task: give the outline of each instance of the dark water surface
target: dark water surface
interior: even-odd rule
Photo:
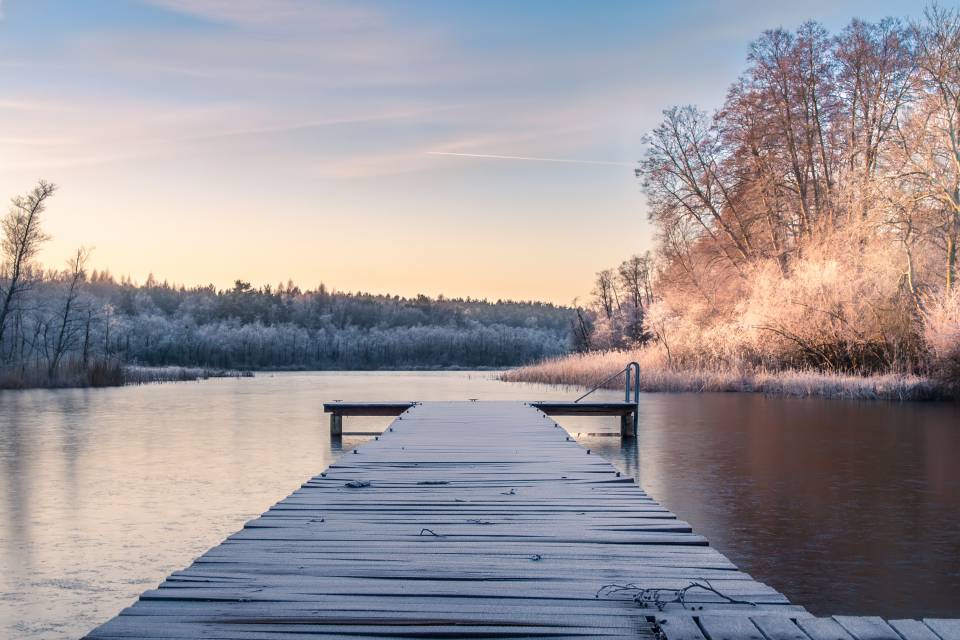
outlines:
[[[641,433],[635,447],[621,448],[617,442],[595,443],[595,447],[618,466],[637,477],[646,491],[691,525],[737,565],[818,615],[849,614],[891,617],[960,617],[960,405],[780,398],[746,394],[649,394],[641,398]]]
[[[321,404],[327,400],[570,399],[572,390],[496,382],[484,373],[267,374],[256,378],[98,390],[0,392],[0,638],[76,638],[103,621],[289,493],[332,462],[341,452],[331,446]],[[953,404],[906,404],[788,399],[732,394],[646,394],[641,399],[641,433],[637,443],[622,447],[618,438],[582,435],[579,440],[639,479],[642,486],[742,568],[818,614],[848,613],[901,617],[960,616],[960,406]],[[575,434],[616,430],[615,418],[563,418],[560,422]],[[346,431],[382,428],[389,418],[345,418]],[[341,445],[346,449],[366,439],[347,436]]]

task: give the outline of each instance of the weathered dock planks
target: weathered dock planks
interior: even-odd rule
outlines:
[[[379,438],[348,452],[335,464],[217,546],[87,636],[91,640],[178,638],[240,639],[373,638],[653,638],[662,633],[668,640],[885,640],[894,629],[905,640],[960,640],[951,621],[917,622],[846,618],[818,620],[771,588],[750,578],[600,457],[581,447],[541,411],[522,403],[422,403],[408,407]],[[695,582],[708,582],[719,594],[697,589],[687,592],[686,605],[666,602],[661,609],[639,607],[631,591],[603,590],[605,586],[631,584],[643,589],[681,589]]]

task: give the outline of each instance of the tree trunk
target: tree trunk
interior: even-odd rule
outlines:
[[[946,287],[947,291],[951,291],[955,283],[957,254],[957,241],[960,234],[958,220],[958,216],[954,215],[950,230],[947,235],[946,244]]]

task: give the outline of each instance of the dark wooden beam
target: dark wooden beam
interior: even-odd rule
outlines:
[[[566,415],[617,415],[622,416],[631,415],[635,412],[637,407],[636,403],[620,402],[584,402],[578,403],[570,402],[545,401],[541,402],[531,402],[530,405],[549,415],[561,416]]]
[[[417,404],[412,402],[336,402],[324,403],[323,408],[325,412],[340,416],[394,416],[399,415]]]

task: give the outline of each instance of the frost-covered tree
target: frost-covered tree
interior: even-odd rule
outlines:
[[[960,226],[960,11],[933,6],[914,24],[890,18],[874,23],[855,20],[833,37],[817,23],[807,22],[795,30],[775,29],[762,33],[750,46],[745,70],[731,86],[722,107],[712,114],[689,105],[668,108],[647,138],[647,151],[638,171],[658,243],[648,270],[655,293],[643,306],[643,328],[672,367],[810,367],[834,371],[960,371],[948,365],[958,353],[955,302]],[[631,324],[610,311],[609,297],[598,279],[594,346],[618,346],[614,326],[624,342]],[[635,278],[620,278],[616,286],[621,302],[636,299]]]
[[[41,180],[36,187],[26,195],[16,197],[12,200],[10,210],[0,221],[0,230],[3,234],[0,238],[0,349],[2,349],[8,318],[15,309],[20,297],[28,290],[34,278],[32,261],[36,256],[42,244],[49,238],[42,229],[41,219],[46,201],[56,191],[56,186]],[[0,358],[4,354],[0,350]]]

